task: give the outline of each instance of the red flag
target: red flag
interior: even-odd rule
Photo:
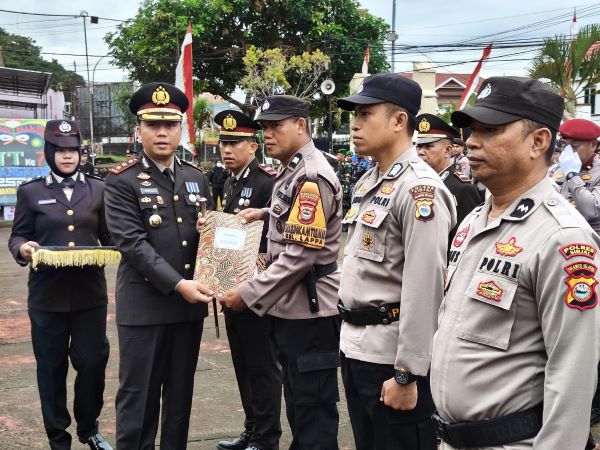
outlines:
[[[364,59],[361,72],[363,74],[368,74],[368,68],[370,52],[370,47],[367,47],[366,50]]]
[[[194,157],[196,156],[194,145],[195,137],[193,117],[193,87],[192,78],[193,70],[192,47],[192,30],[191,23],[188,23],[187,31],[182,44],[180,56],[176,70],[176,78],[175,85],[184,92],[189,102],[189,107],[184,115],[182,123],[183,132],[180,144],[187,150],[191,152]]]
[[[468,100],[477,87],[479,83],[479,73],[484,62],[489,56],[491,52],[492,48],[492,42],[484,50],[482,56],[471,75],[458,105],[457,110],[462,110],[466,105]]]

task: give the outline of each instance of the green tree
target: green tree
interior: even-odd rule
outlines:
[[[66,69],[55,59],[48,61],[42,58],[41,53],[41,47],[37,46],[34,41],[30,38],[8,33],[4,29],[0,28],[0,48],[2,48],[4,62],[6,67],[20,69],[53,73],[52,89],[61,90],[72,91],[75,86],[80,86],[85,84],[84,79],[79,75],[72,71]]]
[[[300,55],[304,52],[312,53],[318,49],[331,58],[331,76],[339,87],[339,93],[345,93],[352,75],[360,70],[366,46],[371,46],[370,71],[374,73],[387,69],[383,46],[388,26],[384,21],[359,8],[357,0],[257,0],[250,2],[246,0],[144,0],[133,20],[118,26],[118,30],[104,37],[117,66],[129,71],[132,78],[143,83],[159,80],[173,81],[178,52],[189,18],[193,29],[194,75],[201,89],[220,96],[248,112],[249,95],[243,103],[231,97],[245,69],[243,59],[251,45],[262,50],[280,48],[285,54]]]
[[[117,86],[114,92],[114,100],[118,108],[122,115],[123,120],[127,129],[132,133],[137,123],[137,117],[129,110],[129,103],[133,94],[133,88],[132,83],[124,82]]]
[[[560,92],[561,96],[565,99],[565,118],[574,118],[576,99],[581,96],[584,90],[600,82],[600,46],[594,45],[600,41],[600,25],[592,24],[584,27],[571,39],[563,34],[551,39],[546,39],[538,55],[534,58],[530,72],[531,77],[547,81]]]

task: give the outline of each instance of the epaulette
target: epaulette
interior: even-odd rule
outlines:
[[[108,169],[109,172],[113,174],[119,174],[134,166],[138,163],[138,159],[130,159],[126,161],[124,161]]]
[[[459,179],[462,183],[467,184],[471,184],[471,180],[466,176],[460,172],[459,171],[455,171],[454,173],[455,177]]]
[[[104,181],[104,179],[98,176],[86,173],[84,173],[85,176],[89,178],[90,178],[105,182]]]
[[[193,168],[201,172],[203,172],[200,168],[193,164],[189,162],[182,159],[180,159],[180,162],[185,165]]]
[[[34,178],[33,178],[27,181],[23,182],[18,186],[21,186],[26,185],[34,182],[42,180],[46,178],[45,176],[39,176]]]
[[[259,169],[265,173],[270,176],[275,176],[277,172],[277,171],[270,166],[266,164],[262,163],[259,163],[258,166]]]

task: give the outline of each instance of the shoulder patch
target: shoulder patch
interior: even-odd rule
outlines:
[[[263,163],[259,163],[258,166],[259,169],[263,172],[270,176],[275,176],[277,172],[276,171],[275,169],[268,165]]]
[[[181,164],[182,164],[186,166],[191,167],[203,173],[203,171],[198,167],[191,163],[187,161],[183,160],[180,159]]]
[[[415,202],[415,218],[420,221],[426,222],[434,218],[434,200],[436,187],[429,185],[418,185],[408,190]]]
[[[47,177],[43,176],[40,176],[33,178],[27,181],[21,183],[19,186],[23,186],[37,181],[43,180]]]
[[[289,216],[284,228],[283,237],[287,240],[309,248],[320,249],[324,247],[327,230],[325,218],[319,189],[317,183],[313,181],[305,181],[302,185],[296,197]]]
[[[126,161],[125,161],[114,166],[108,169],[109,172],[113,174],[119,174],[134,166],[138,163],[138,159],[130,159]]]
[[[466,176],[460,172],[459,171],[455,171],[454,174],[455,177],[459,179],[462,183],[467,184],[471,184],[471,180]]]

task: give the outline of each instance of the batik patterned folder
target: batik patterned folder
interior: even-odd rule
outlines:
[[[240,216],[220,212],[208,211],[204,214],[208,222],[201,228],[199,245],[196,260],[194,279],[207,286],[216,294],[220,294],[232,288],[238,287],[243,282],[253,277],[257,268],[257,259],[264,221],[256,221],[249,224],[242,224]]]

